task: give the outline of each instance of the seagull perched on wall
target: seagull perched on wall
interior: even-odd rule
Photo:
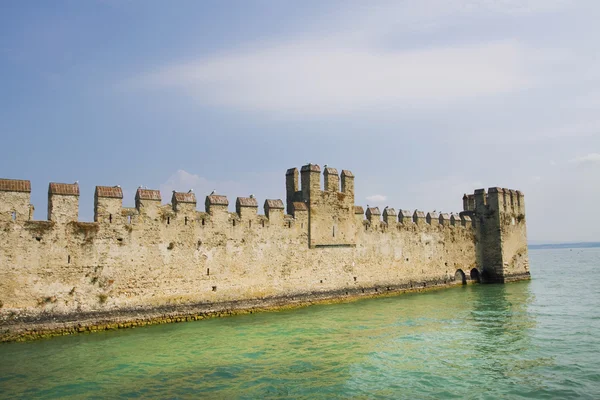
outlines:
[[[193,193],[193,191],[195,190],[191,189],[187,192],[189,193]]]
[[[73,183],[75,184],[79,184],[79,181],[77,180]]]
[[[210,195],[214,195],[216,192],[216,190],[213,190],[210,194]]]
[[[254,195],[252,194],[251,193],[249,197],[251,198],[254,198]]]

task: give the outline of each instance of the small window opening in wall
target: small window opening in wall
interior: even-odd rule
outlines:
[[[357,281],[357,277],[356,277],[353,278],[355,283]]]
[[[202,223],[201,221],[202,226],[205,226],[205,219],[202,219]]]
[[[11,219],[14,221],[16,221],[16,218],[17,216],[15,211],[14,210],[11,214]]]
[[[212,286],[212,291],[215,292],[216,292],[217,288],[217,286]]]
[[[210,268],[207,268],[207,276],[211,275],[210,274]]]
[[[365,224],[365,231],[369,230],[368,229],[368,225]]]
[[[406,258],[406,262],[410,261],[409,260],[409,258]]]
[[[117,238],[118,242],[122,242],[123,240],[123,238],[118,238],[118,240]]]
[[[265,222],[263,219],[261,222],[262,227],[265,227]]]
[[[42,237],[38,237],[40,236],[36,237],[35,236],[36,241],[40,242],[42,239]]]
[[[170,217],[167,217],[167,224],[170,224]]]
[[[292,226],[292,222],[290,221],[288,221],[288,228],[291,228]]]
[[[109,223],[112,223],[112,214],[109,214]]]
[[[320,283],[323,283],[323,280],[320,280]]]
[[[131,224],[132,222],[132,217],[130,214],[128,217],[127,215],[127,220],[128,224]]]
[[[71,262],[71,257],[72,256],[68,255],[67,260],[68,264],[72,263]]]
[[[249,228],[253,227],[252,226],[252,221],[249,221]]]
[[[375,292],[378,292],[378,288],[375,288]]]
[[[332,236],[335,237],[335,227],[333,227],[332,230]]]
[[[346,291],[345,294],[348,295],[350,293]]]
[[[365,293],[365,289],[362,289],[362,293]]]
[[[235,228],[236,224],[236,220],[234,220],[236,219],[232,220],[232,224]]]

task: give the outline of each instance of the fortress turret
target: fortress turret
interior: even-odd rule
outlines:
[[[415,210],[413,214],[413,222],[418,226],[422,226],[426,224],[427,223],[426,218],[426,216],[424,212],[419,210]]]
[[[205,197],[205,209],[208,214],[210,214],[214,222],[220,223],[224,221],[227,221],[229,217],[228,212],[228,208],[229,202],[226,196],[220,195],[212,194]]]
[[[503,282],[510,280],[522,279],[529,276],[525,218],[524,209],[524,197],[517,191],[492,186],[487,192],[483,189],[476,190],[474,194],[474,209],[470,211],[471,205],[468,201],[464,204],[467,209],[460,215],[464,218],[471,216],[474,218],[474,225],[476,230],[478,263],[483,269],[483,280],[489,282]]]
[[[65,183],[53,183],[55,182],[49,184],[48,197],[48,220],[59,223],[64,223],[76,221],[78,220],[79,199],[80,192],[78,183],[69,184]]]
[[[311,197],[316,198],[321,191],[320,186],[320,172],[321,170],[319,165],[311,164],[306,164],[301,169],[301,188],[302,196],[303,200],[311,202]]]
[[[397,213],[395,209],[393,208],[386,207],[383,212],[383,218],[389,228],[395,227],[395,226],[397,222]]]
[[[341,184],[342,192],[347,196],[348,202],[354,204],[354,176],[351,171],[347,170],[342,170],[341,176],[342,180]]]
[[[411,225],[414,223],[413,218],[413,214],[411,211],[402,209],[399,212],[399,214],[398,219],[401,224],[406,225]]]
[[[336,168],[328,167],[324,168],[324,190],[321,190],[321,169],[319,165],[313,164],[307,164],[302,167],[300,172],[301,180],[301,187],[298,191],[297,169],[293,168],[288,169],[286,173],[286,187],[288,212],[293,213],[294,203],[300,202],[305,204],[308,212],[308,223],[309,247],[334,246],[354,246],[355,236],[354,184],[354,175],[348,170],[342,170],[341,177],[341,192],[340,188],[340,177]]]
[[[196,211],[197,201],[194,191],[190,191],[186,192],[179,192],[173,191],[171,201],[173,209],[175,212],[187,214],[191,214]]]
[[[250,221],[249,224],[256,219],[258,207],[258,203],[255,197],[238,197],[236,201],[236,211],[240,218],[241,219]]]
[[[283,201],[279,199],[266,199],[264,205],[264,210],[265,214],[269,220],[270,223],[282,223],[284,216],[284,208]]]
[[[137,190],[135,200],[136,207],[140,215],[146,215],[152,218],[156,218],[158,215],[158,210],[161,205],[161,195],[159,190],[144,189],[140,187]]]
[[[121,209],[122,211],[122,205],[123,193],[120,186],[96,186],[94,197],[94,222],[101,222],[112,223],[121,220],[122,216]]]
[[[338,192],[340,189],[339,184],[339,178],[337,169],[333,168],[325,168],[324,173],[324,186],[326,191],[334,192]]]
[[[26,180],[0,179],[0,220],[11,220],[16,221],[29,220],[33,218],[33,208],[30,203],[31,186],[30,181]]]
[[[299,187],[299,174],[297,168],[291,168],[286,171],[286,205],[288,214],[293,215],[294,213],[294,207],[293,202],[302,202],[302,193]]]
[[[372,227],[377,227],[379,226],[379,222],[381,222],[381,213],[378,207],[368,207],[366,213],[366,217],[369,222],[370,222]]]

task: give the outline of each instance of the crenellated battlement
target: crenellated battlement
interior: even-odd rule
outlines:
[[[307,164],[301,168],[302,178],[300,187],[298,168],[291,168],[286,171],[288,221],[302,220],[301,227],[307,230],[310,247],[322,245],[355,245],[356,226],[364,220],[372,227],[378,227],[382,221],[387,228],[407,226],[421,227],[430,226],[445,228],[456,227],[473,228],[472,220],[479,221],[497,212],[504,225],[524,224],[524,195],[520,191],[496,187],[475,190],[474,194],[464,194],[463,199],[464,212],[450,213],[398,210],[386,206],[382,212],[376,207],[354,206],[354,175],[348,169],[338,173],[337,168],[327,167],[323,168],[324,185],[322,190],[321,183],[321,166],[314,164]],[[197,214],[202,213],[204,221],[210,217],[212,223],[230,225],[233,218],[228,210],[229,202],[227,196],[215,193],[205,196],[205,211],[198,211],[196,195],[193,191],[183,192],[173,191],[170,204],[163,205],[160,191],[141,187],[136,190],[134,209],[123,208],[123,191],[119,185],[111,186],[96,186],[94,197],[94,222],[113,224],[143,223],[146,219],[180,219],[190,223],[199,219]],[[30,203],[31,183],[26,180],[0,179],[0,215],[3,220],[12,220],[26,221],[33,220],[33,207]],[[48,191],[48,220],[61,224],[77,221],[80,191],[78,182],[71,184],[51,182]],[[236,198],[236,220],[258,221],[258,200],[251,196]],[[283,201],[278,199],[266,199],[263,206],[264,220],[282,224],[286,218]]]
[[[34,220],[30,181],[0,179],[0,243],[0,301],[0,323],[9,325],[8,332],[21,317],[31,321],[64,316],[74,322],[81,311],[98,315],[126,315],[130,310],[152,312],[167,307],[206,310],[225,304],[229,307],[244,307],[251,302],[259,306],[268,299],[284,304],[297,299],[329,298],[407,290],[434,285],[449,285],[472,281],[501,282],[529,277],[526,241],[524,196],[521,192],[502,188],[479,189],[463,198],[463,212],[457,213],[355,205],[354,178],[351,171],[308,163],[300,168],[289,168],[286,173],[286,199],[265,199],[262,204],[264,214],[259,214],[259,200],[253,196],[235,198],[235,212],[229,212],[229,197],[214,192],[204,197],[204,210],[198,210],[197,193],[172,191],[170,203],[163,204],[160,191],[141,187],[135,192],[135,207],[123,207],[123,189],[118,185],[94,187],[94,222],[78,222],[80,188],[78,183],[49,183],[47,221]]]

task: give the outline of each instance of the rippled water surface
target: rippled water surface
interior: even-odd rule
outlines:
[[[313,306],[304,309],[64,337],[27,343],[0,344],[0,397],[9,398],[299,398],[600,398],[600,249],[532,250],[530,254],[533,281],[503,285],[473,285],[426,293],[359,301],[346,304]]]

